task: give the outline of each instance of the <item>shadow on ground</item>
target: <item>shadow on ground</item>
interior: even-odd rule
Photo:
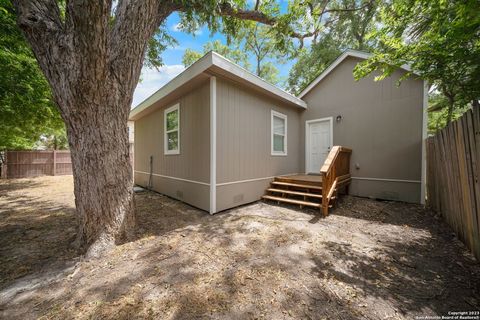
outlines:
[[[277,206],[261,203],[244,206],[213,216],[156,193],[146,192],[135,195],[138,226],[137,240],[119,246],[107,256],[95,261],[81,261],[68,273],[30,289],[6,296],[22,279],[11,278],[0,293],[0,315],[6,318],[35,319],[43,316],[50,319],[76,318],[115,319],[200,319],[204,318],[333,319],[409,319],[416,315],[440,315],[452,310],[476,310],[480,308],[480,267],[446,226],[429,212],[415,205],[345,197],[331,215],[312,224],[313,211],[299,211],[295,207]],[[72,206],[64,217],[53,215],[45,219],[53,230],[38,235],[40,242],[50,243],[50,237],[74,226]],[[37,241],[27,240],[21,245],[24,259],[47,247],[28,247],[27,243]],[[75,253],[70,256],[58,252],[52,260],[75,259]],[[67,236],[56,243],[60,251],[69,244]],[[31,223],[35,226],[42,225],[42,211]],[[11,219],[23,213],[16,209],[11,211]],[[44,202],[35,205],[45,208],[55,204]],[[1,234],[14,232],[1,226]],[[44,271],[53,262],[43,263]],[[6,272],[14,273],[14,264]],[[36,215],[30,211],[30,220]]]

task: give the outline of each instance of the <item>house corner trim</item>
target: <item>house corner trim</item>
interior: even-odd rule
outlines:
[[[427,135],[428,113],[428,93],[429,87],[428,83],[424,79],[423,106],[422,129],[422,148],[421,181],[420,203],[424,205],[426,197],[426,141],[428,134]]]
[[[216,140],[217,123],[216,118],[217,107],[216,84],[216,77],[212,76],[210,79],[210,207],[209,213],[212,214],[216,213],[216,186],[216,153],[217,149]]]

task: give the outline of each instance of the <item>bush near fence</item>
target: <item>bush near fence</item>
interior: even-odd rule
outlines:
[[[480,261],[480,185],[479,181],[480,159],[480,110],[476,107],[474,110],[470,110],[459,119],[452,123],[432,137],[427,139],[427,204],[434,210],[440,213],[458,236]]]

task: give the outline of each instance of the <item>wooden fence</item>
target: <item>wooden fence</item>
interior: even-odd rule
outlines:
[[[2,154],[2,158],[4,162],[0,169],[0,178],[20,178],[33,177],[47,175],[72,175],[72,166],[70,154],[70,151],[66,150],[53,150],[51,151],[7,151]],[[129,152],[130,150],[130,162],[133,167],[134,148],[134,144],[130,143]]]
[[[427,204],[434,210],[442,214],[447,223],[452,227],[458,236],[480,261],[480,183],[479,179],[480,161],[480,110],[476,107],[474,111],[469,111],[459,119],[452,123],[432,137],[427,139]]]
[[[6,155],[5,160],[6,168],[4,168],[4,177],[9,178],[18,178],[33,177],[47,175],[72,175],[72,166],[71,162],[70,151],[64,151],[54,150],[52,151],[6,151]]]

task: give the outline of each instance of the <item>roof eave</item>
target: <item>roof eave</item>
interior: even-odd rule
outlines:
[[[216,66],[228,72],[237,76],[263,90],[271,92],[281,100],[294,106],[306,109],[307,105],[303,100],[269,83],[220,55],[212,51],[204,56],[158,90],[130,111],[129,120],[137,120],[142,117],[145,111],[156,102],[170,94],[189,81],[203,73],[213,66]]]

